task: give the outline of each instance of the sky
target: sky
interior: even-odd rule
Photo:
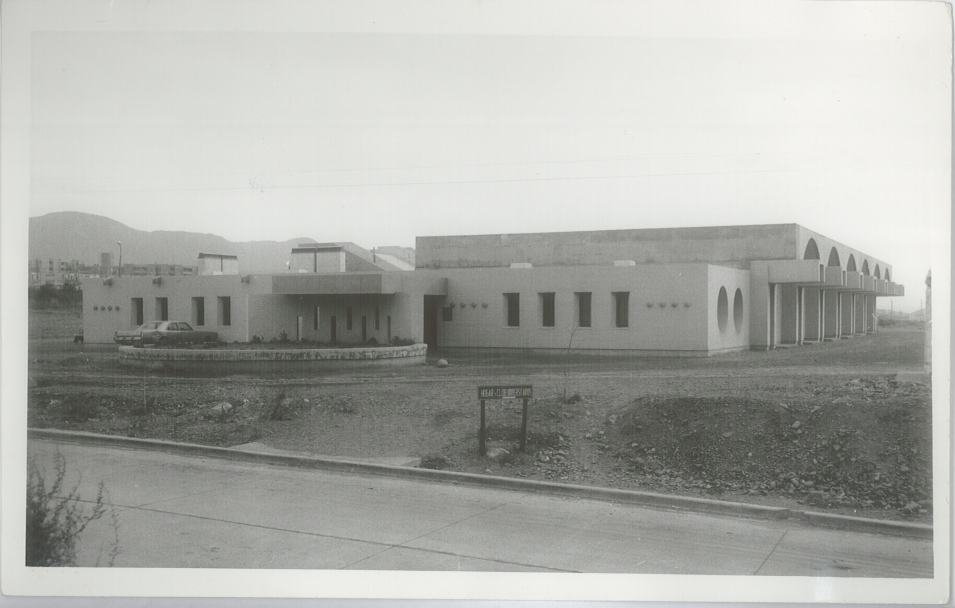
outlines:
[[[888,262],[909,295],[892,303],[896,309],[918,309],[933,246],[930,229],[939,208],[950,204],[951,90],[948,22],[915,3],[777,3],[771,12],[762,2],[711,14],[663,8],[645,13],[607,3],[575,24],[574,3],[553,3],[564,20],[531,27],[520,13],[506,19],[501,4],[461,3],[459,14],[428,27],[408,27],[408,15],[345,27],[274,25],[236,29],[175,26],[126,28],[34,32],[31,43],[29,215],[68,210],[101,214],[140,230],[185,230],[218,234],[230,240],[282,240],[303,237],[371,246],[414,246],[415,236],[774,223],[797,223]],[[488,23],[474,27],[474,18],[489,15]]]

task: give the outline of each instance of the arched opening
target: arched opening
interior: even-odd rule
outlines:
[[[881,279],[881,274],[879,264],[876,264],[875,269],[875,276],[877,279]]]
[[[737,334],[741,332],[743,321],[743,298],[741,289],[737,288],[734,299],[734,323]]]
[[[862,273],[867,276],[869,276],[870,272],[869,266],[867,260],[864,260],[862,267]]]
[[[890,270],[888,269],[886,269],[884,273],[884,277],[886,281],[891,281]]]
[[[827,266],[841,266],[841,265],[838,253],[834,246],[831,250],[828,261]]]
[[[810,238],[806,246],[804,254],[804,260],[814,259],[818,260],[820,257],[818,249],[816,243],[814,239]]]
[[[856,271],[856,265],[854,257],[853,253],[852,255],[851,253],[848,259],[846,270],[851,271]]]
[[[725,333],[728,317],[728,299],[725,287],[721,287],[718,298],[718,304],[717,308],[718,322],[719,329],[721,334]]]

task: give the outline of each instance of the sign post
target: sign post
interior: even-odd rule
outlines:
[[[482,456],[486,454],[486,435],[485,404],[486,400],[509,400],[522,399],[523,403],[522,412],[522,421],[520,437],[520,451],[525,453],[526,445],[528,402],[533,396],[533,389],[531,385],[519,385],[515,386],[484,386],[478,387],[478,397],[481,407],[481,414],[479,434],[479,452]]]

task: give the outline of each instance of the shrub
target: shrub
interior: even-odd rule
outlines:
[[[48,488],[43,474],[32,455],[28,461],[28,478],[26,520],[26,545],[25,562],[28,567],[76,566],[76,543],[80,535],[92,521],[99,519],[107,513],[103,483],[99,485],[96,499],[89,514],[81,502],[78,490],[79,483],[67,492],[64,486],[66,466],[64,457],[58,451],[54,458],[55,478]],[[110,509],[113,520],[114,540],[110,543],[107,565],[112,565],[118,552],[118,539],[115,515]]]
[[[253,344],[261,344],[264,340],[259,336],[256,335],[252,337],[251,342]]]
[[[408,338],[401,338],[397,336],[392,338],[391,345],[394,346],[409,346],[415,344],[414,339]]]
[[[297,409],[292,400],[287,398],[286,393],[282,390],[270,404],[266,405],[262,415],[262,419],[268,421],[286,421],[294,419],[297,413]]]

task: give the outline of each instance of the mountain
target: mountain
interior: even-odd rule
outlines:
[[[179,231],[140,231],[106,217],[78,212],[57,212],[29,219],[29,255],[31,260],[53,258],[68,261],[77,259],[80,263],[92,265],[100,263],[100,252],[112,252],[114,265],[118,263],[118,241],[122,242],[123,263],[140,264],[162,263],[196,266],[199,252],[238,255],[239,272],[284,272],[292,248],[301,243],[315,243],[313,239],[303,237],[286,241],[265,241],[233,242],[216,235]]]

